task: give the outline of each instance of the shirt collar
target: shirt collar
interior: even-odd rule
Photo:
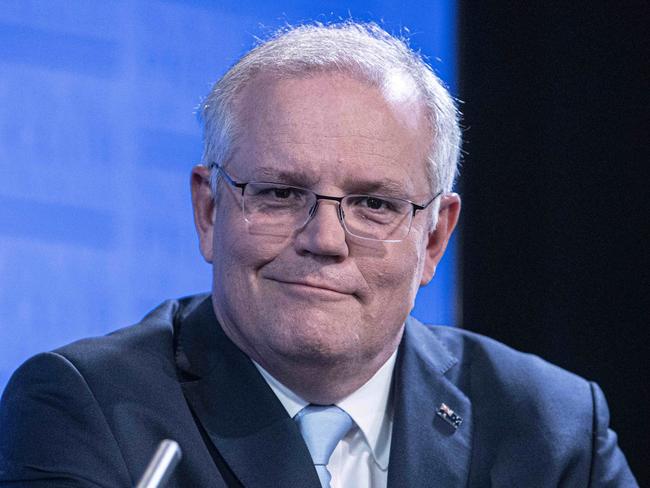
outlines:
[[[255,361],[252,361],[260,373],[271,388],[280,401],[291,418],[292,418],[309,403],[296,394],[280,382]]]
[[[395,351],[370,380],[348,396],[336,404],[349,414],[362,432],[372,452],[375,461],[381,469],[387,469],[388,465],[392,427],[392,403],[390,399],[391,384],[395,363],[397,351]]]
[[[395,351],[376,373],[362,386],[336,404],[350,415],[359,428],[372,452],[373,458],[380,468],[385,470],[388,466],[392,425],[392,405],[390,401],[391,382],[395,365],[397,351]],[[307,402],[280,382],[258,364],[254,362],[257,368],[292,418],[309,403]]]

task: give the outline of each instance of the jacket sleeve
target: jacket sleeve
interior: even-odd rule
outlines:
[[[7,386],[0,402],[0,487],[120,487],[133,486],[124,461],[101,408],[84,378],[70,361],[57,353],[42,353],[30,359],[15,372]]]
[[[604,396],[598,385],[590,382],[594,408],[593,429],[593,443],[590,482],[591,487],[639,487],[629,467],[624,455],[618,446],[616,433],[609,429],[609,410]]]

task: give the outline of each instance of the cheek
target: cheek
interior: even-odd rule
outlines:
[[[360,268],[372,290],[376,301],[395,303],[412,303],[419,286],[420,277],[422,273],[423,261],[414,244],[405,242],[399,249],[391,250],[397,252],[388,252],[380,259],[360,263]]]
[[[286,238],[261,237],[248,232],[247,224],[241,219],[215,226],[214,235],[214,259],[213,263],[215,278],[231,287],[255,286],[254,277],[259,269],[276,258],[286,245]]]
[[[258,277],[258,270],[277,256],[279,244],[251,236],[247,231],[245,222],[236,222],[231,225],[215,226],[214,239],[213,282],[213,294],[218,317],[224,323],[236,323],[240,321],[251,323],[257,323],[262,312],[262,302],[259,298],[260,289]],[[250,307],[251,300],[259,305]]]

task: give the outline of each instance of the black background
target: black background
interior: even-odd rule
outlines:
[[[531,352],[600,384],[609,400],[612,426],[641,486],[650,486],[650,398],[648,385],[650,264],[648,258],[650,215],[647,210],[650,188],[648,146],[649,135],[648,104],[650,54],[648,2],[565,1],[561,2],[471,1],[461,1],[460,30],[460,96],[463,101],[466,152],[459,186],[463,199],[461,223],[463,327],[491,336],[522,351]]]

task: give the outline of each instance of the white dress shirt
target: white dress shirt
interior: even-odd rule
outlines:
[[[375,375],[357,390],[336,404],[351,416],[355,425],[336,447],[327,466],[332,478],[330,484],[331,488],[385,488],[387,484],[387,474],[392,432],[393,416],[391,396],[391,383],[396,357],[396,350]],[[281,383],[256,362],[255,365],[292,418],[309,403]]]

